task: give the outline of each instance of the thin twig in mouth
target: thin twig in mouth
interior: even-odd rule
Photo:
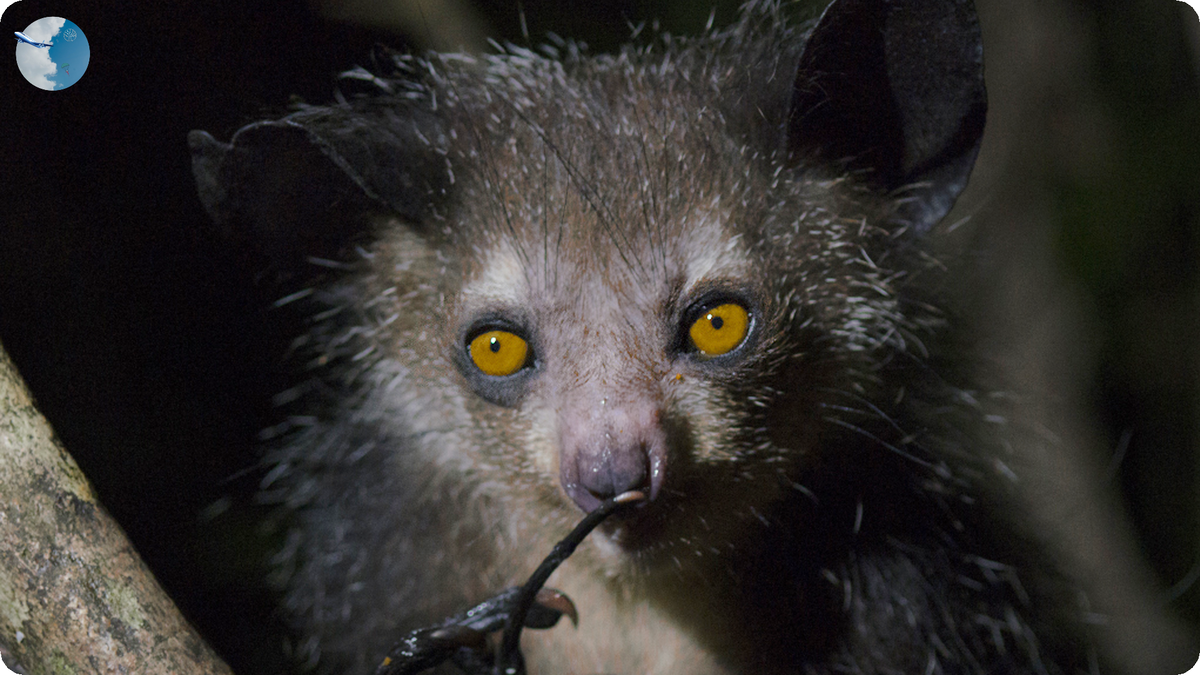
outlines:
[[[603,521],[622,507],[645,500],[645,495],[638,491],[628,491],[607,500],[583,518],[573,531],[558,543],[521,588],[513,609],[508,618],[497,656],[495,670],[496,674],[515,675],[525,672],[519,656],[514,657],[519,651],[519,636],[527,614],[535,596],[555,569],[572,554],[585,537]]]

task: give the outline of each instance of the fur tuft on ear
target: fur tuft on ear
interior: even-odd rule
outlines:
[[[892,224],[924,233],[946,214],[965,185],[979,148],[986,117],[986,104],[980,32],[973,4],[968,0],[836,0],[826,9],[803,50],[794,84],[788,123],[788,151],[798,160],[837,164],[839,168],[855,172],[870,187],[891,194],[899,200]]]

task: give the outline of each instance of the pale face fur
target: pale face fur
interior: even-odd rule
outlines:
[[[567,79],[558,63],[545,62],[550,73],[519,72],[476,95],[493,100],[447,101],[468,111],[447,133],[459,196],[446,215],[445,234],[433,257],[454,262],[443,283],[444,304],[420,323],[422,332],[438,332],[440,342],[397,335],[392,345],[427,344],[441,352],[427,355],[443,375],[453,374],[454,418],[475,433],[452,450],[471,454],[461,464],[477,468],[478,455],[503,474],[496,484],[519,487],[517,502],[541,494],[540,507],[521,505],[534,519],[569,523],[598,502],[578,487],[584,472],[625,452],[646,463],[645,488],[652,503],[596,537],[609,574],[687,567],[714,548],[734,545],[747,519],[757,519],[787,489],[816,432],[803,422],[776,429],[767,416],[817,419],[810,393],[770,391],[787,368],[818,369],[800,324],[822,322],[888,321],[886,283],[870,278],[872,270],[848,232],[869,229],[854,220],[829,216],[835,184],[800,182],[780,188],[769,161],[731,135],[724,119],[653,73],[624,69],[579,75],[585,86]],[[685,348],[689,310],[714,300],[742,303],[753,317],[750,332],[742,346],[725,357],[705,361]],[[533,352],[531,367],[509,378],[483,378],[464,355],[471,331],[499,323],[526,337]],[[818,303],[874,281],[875,288],[850,301]],[[554,104],[534,105],[524,96],[531,87],[550,89],[531,99]],[[845,333],[870,337],[866,325],[847,325]],[[798,283],[808,278],[817,297],[806,298]],[[819,259],[795,258],[795,250],[811,249]],[[785,219],[773,223],[772,197]],[[812,198],[795,219],[797,198]]]

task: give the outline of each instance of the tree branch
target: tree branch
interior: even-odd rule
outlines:
[[[172,673],[176,675],[225,675],[231,673],[174,606],[117,524],[101,506],[80,469],[53,434],[7,355],[0,347],[0,643],[6,665],[20,664],[30,673]]]

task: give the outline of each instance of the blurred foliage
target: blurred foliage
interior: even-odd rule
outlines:
[[[1181,3],[1103,1],[1079,4],[1092,29],[1090,86],[1108,131],[1097,165],[1051,173],[1059,218],[1055,246],[1065,274],[1077,282],[1090,303],[1099,351],[1091,388],[1098,415],[1119,455],[1119,481],[1143,546],[1172,597],[1183,597],[1177,604],[1194,621],[1200,618],[1200,589],[1194,575],[1200,564],[1200,237],[1200,46],[1200,30],[1187,30],[1192,11]]]

